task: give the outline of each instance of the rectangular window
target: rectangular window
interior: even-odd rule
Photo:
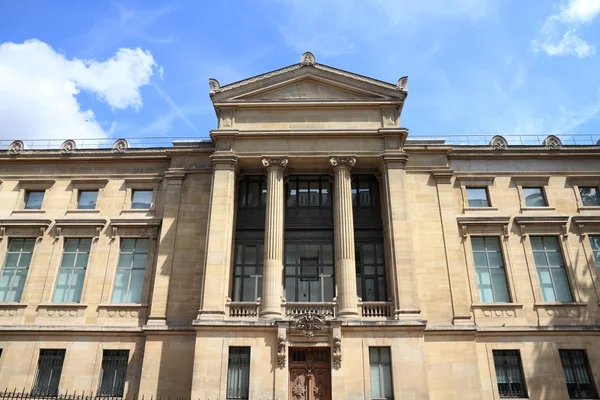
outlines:
[[[522,189],[525,200],[525,205],[528,207],[545,207],[548,205],[544,194],[543,188],[539,187],[523,187]]]
[[[510,298],[507,283],[505,270],[499,237],[472,237],[471,240],[480,301],[484,303],[503,302],[510,302]]]
[[[102,368],[101,375],[100,384],[97,395],[105,397],[123,397],[125,384],[129,354],[129,350],[103,350]]]
[[[597,187],[581,187],[580,185],[579,190],[583,206],[600,206],[600,194]]]
[[[120,252],[113,294],[112,303],[140,303],[149,246],[149,239],[144,239],[122,238],[120,245]]]
[[[77,209],[95,209],[96,207],[98,192],[97,190],[80,190],[78,193],[78,202]]]
[[[559,242],[556,237],[542,236],[531,236],[532,249],[542,293],[543,300],[547,302],[572,302],[572,297],[562,255]]]
[[[482,188],[467,187],[466,189],[468,202],[469,207],[490,207],[490,203],[489,201],[487,188],[484,187]]]
[[[285,295],[288,302],[333,302],[334,284],[333,244],[312,244],[308,245],[300,244],[286,244],[285,249]]]
[[[39,191],[31,191],[27,190],[25,194],[25,209],[33,209],[31,210],[37,209],[37,210],[41,209],[42,204],[45,193],[45,190]]]
[[[152,201],[153,190],[132,190],[132,198],[131,209],[150,209]]]
[[[253,244],[236,244],[234,272],[233,291],[233,301],[255,301],[261,296],[262,290],[263,258],[263,245]]]
[[[55,290],[53,298],[53,302],[60,303],[76,303],[80,302],[83,285],[88,262],[92,239],[88,238],[69,238],[65,240],[62,259]]]
[[[380,243],[356,243],[355,249],[357,289],[358,295],[364,301],[387,301],[386,290],[386,275],[383,251],[383,245]]]
[[[32,396],[58,396],[59,383],[65,356],[65,349],[40,349],[37,370],[34,385],[31,392]]]
[[[373,400],[386,399],[393,399],[391,364],[390,347],[369,347],[370,378],[371,380],[371,397]]]
[[[497,380],[499,396],[501,398],[528,398],[519,351],[517,350],[493,350],[493,357]]]
[[[229,347],[227,384],[227,388],[226,399],[249,399],[249,380],[250,358],[250,347],[233,347]]]
[[[585,350],[559,350],[561,362],[565,375],[565,379],[570,399],[597,399],[598,395],[594,384]]]
[[[36,239],[16,239],[14,238],[9,240],[8,249],[0,278],[0,302],[19,302],[23,291],[35,244]]]
[[[595,263],[599,273],[600,275],[600,236],[589,236]]]

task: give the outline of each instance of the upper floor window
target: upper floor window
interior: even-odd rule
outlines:
[[[333,302],[334,292],[333,244],[286,244],[285,249],[285,295],[288,302]]]
[[[542,187],[523,187],[522,189],[525,200],[525,205],[528,207],[546,207],[548,204],[544,194],[544,191]]]
[[[5,260],[0,279],[0,302],[19,302],[23,291],[36,240],[32,238],[25,239],[19,238],[11,238],[8,245],[8,249]]]
[[[129,350],[103,350],[102,368],[99,388],[97,394],[98,396],[115,397],[122,397],[124,393],[125,382],[129,355]]]
[[[489,197],[488,195],[488,191],[486,187],[467,187],[466,190],[468,202],[468,207],[490,207]]]
[[[510,302],[510,301],[504,264],[499,237],[472,237],[471,241],[476,272],[479,295],[481,302],[485,303],[500,302]]]
[[[97,201],[98,194],[98,190],[79,190],[78,193],[78,198],[77,209],[95,209]]]
[[[61,303],[66,302],[78,303],[80,300],[91,247],[91,239],[87,238],[77,239],[79,238],[67,238],[65,240],[62,260],[56,284],[53,301]]]
[[[353,205],[355,207],[375,207],[379,208],[379,196],[377,179],[372,175],[353,175],[351,188]]]
[[[263,255],[263,245],[255,244],[249,244],[237,243],[235,253],[233,288],[233,301],[255,301],[260,297],[262,292]]]
[[[264,208],[266,205],[266,199],[267,189],[265,180],[263,176],[243,176],[239,183],[238,202],[238,208]]]
[[[287,207],[331,207],[332,202],[331,197],[331,184],[328,176],[309,176],[297,175],[295,176],[290,176],[288,181],[287,198]]]
[[[530,236],[535,262],[542,293],[543,300],[547,302],[571,302],[572,298],[559,241],[556,237],[550,236]]]
[[[563,350],[559,350],[561,362],[565,376],[565,379],[570,399],[597,399],[598,395],[596,390],[586,354],[584,350]]]
[[[493,350],[493,357],[499,393],[500,398],[528,398],[521,362],[520,355],[518,350]]]
[[[600,236],[595,235],[593,236],[589,236],[595,262],[596,266],[600,274]]]
[[[119,258],[112,299],[112,303],[140,303],[147,259],[149,247],[149,239],[122,238],[121,241]]]
[[[583,206],[600,206],[600,193],[598,187],[588,186],[589,187],[579,186],[579,191],[581,198]]]
[[[35,397],[50,396],[57,396],[58,394],[59,384],[65,357],[65,349],[40,349],[38,363],[34,385],[31,392]]]
[[[383,246],[381,243],[356,243],[355,247],[356,259],[356,274],[358,295],[364,301],[387,301],[386,290],[386,279]]]
[[[44,190],[27,190],[25,196],[25,204],[24,209],[37,210],[41,209],[42,203],[44,198],[45,192]]]
[[[153,194],[153,190],[133,190],[132,193],[131,209],[150,209],[151,207]]]

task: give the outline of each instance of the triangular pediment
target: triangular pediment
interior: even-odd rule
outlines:
[[[263,91],[246,96],[239,97],[249,100],[306,100],[310,99],[321,100],[346,100],[367,99],[377,97],[372,94],[369,94],[338,87],[313,79],[308,78],[287,84],[279,85],[274,89]]]

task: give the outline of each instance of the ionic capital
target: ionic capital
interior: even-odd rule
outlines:
[[[335,157],[331,157],[329,160],[330,165],[331,165],[334,170],[339,167],[346,167],[349,169],[353,167],[356,163],[356,158],[352,157],[342,158]]]
[[[267,171],[273,168],[281,168],[282,170],[286,168],[288,164],[288,159],[287,157],[277,158],[271,158],[265,157],[261,160],[263,165],[267,170]]]

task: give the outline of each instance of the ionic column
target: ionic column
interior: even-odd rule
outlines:
[[[267,194],[265,224],[263,277],[263,287],[260,314],[262,318],[276,318],[281,317],[281,309],[283,258],[284,218],[284,187],[283,174],[288,162],[287,158],[274,159],[268,158],[263,158],[262,162],[267,171]]]
[[[341,318],[354,318],[358,317],[355,256],[354,229],[351,184],[351,169],[356,163],[356,158],[341,158],[331,157],[330,162],[334,172],[334,229],[335,251],[335,266],[337,293],[337,316]]]

